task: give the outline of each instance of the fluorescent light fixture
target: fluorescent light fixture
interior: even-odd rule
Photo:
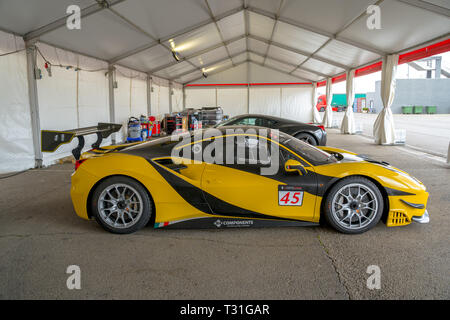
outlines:
[[[172,54],[174,58],[176,61],[180,61],[181,60],[179,56],[178,52],[177,52],[173,50],[172,49]]]

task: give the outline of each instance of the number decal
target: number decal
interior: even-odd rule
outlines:
[[[279,201],[279,205],[284,206],[300,206],[302,205],[303,197],[303,191],[278,191],[279,197],[278,196]]]

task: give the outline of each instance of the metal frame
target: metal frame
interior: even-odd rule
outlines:
[[[273,42],[272,41],[274,36],[278,21],[284,1],[285,0],[280,0],[279,6],[276,14],[275,15],[275,19],[271,34],[270,38],[269,39],[269,43]],[[263,64],[265,65],[265,64],[270,47],[270,44],[269,44],[267,48],[266,52],[264,56]]]
[[[38,99],[38,93],[36,79],[36,75],[35,73],[36,69],[37,49],[36,51],[35,41],[30,40],[26,42],[27,69],[27,73],[28,87],[30,108],[31,124],[32,135],[34,152],[35,162],[35,167],[40,168],[43,164],[43,157],[41,149],[40,136],[41,138],[40,129],[39,104]]]
[[[26,33],[23,37],[25,41],[35,40],[41,36],[46,34],[57,29],[66,25],[66,22],[69,15],[67,15],[62,18],[56,20],[46,25],[39,28]],[[97,3],[82,9],[81,12],[81,18],[83,18],[96,13],[103,10],[111,7],[127,0],[109,0],[109,2],[105,1],[97,1]]]
[[[244,38],[245,38],[245,34],[240,36],[236,37],[226,41],[224,43],[220,43],[202,50],[188,56],[181,58],[180,61],[174,61],[148,71],[149,72],[153,74],[165,69],[173,66],[184,61],[189,60],[201,55],[217,49],[223,47],[224,45],[226,46],[232,43],[240,40]]]
[[[206,65],[202,66],[202,68],[208,68],[217,64],[219,64],[225,61],[230,60],[232,61],[232,59],[246,52],[247,51],[241,51],[241,52],[234,54],[234,55],[219,59]],[[190,70],[177,75],[170,79],[168,80],[174,81],[174,80],[179,78],[196,71],[196,69],[192,69]],[[234,63],[231,64],[234,66]]]
[[[162,38],[150,43],[124,53],[114,58],[110,59],[109,63],[114,63],[153,47],[160,44],[164,43],[170,39],[178,37],[184,35],[201,28],[214,22],[212,19],[209,19],[184,29],[183,30]],[[243,10],[242,6],[237,8],[233,9],[224,13],[220,15],[215,16],[216,21],[218,21],[239,12]]]
[[[222,42],[186,57],[182,57],[180,61],[185,61],[192,65],[193,69],[201,71],[204,66],[198,67],[193,63],[189,59],[221,47],[225,48],[233,68],[234,64],[227,45],[235,41],[245,38],[246,42],[247,60],[250,60],[250,53],[258,54],[249,50],[249,39],[253,39],[267,44],[268,46],[263,62],[263,66],[268,58],[289,65],[289,63],[269,56],[268,52],[271,45],[308,57],[288,74],[290,75],[298,69],[314,73],[323,77],[330,76],[302,67],[311,58],[345,70],[333,76],[339,75],[347,71],[351,67],[315,55],[332,40],[340,41],[356,48],[374,53],[381,56],[377,61],[387,54],[380,49],[365,45],[338,35],[359,19],[365,16],[365,11],[350,21],[334,34],[280,15],[284,0],[280,0],[280,4],[277,13],[274,13],[248,5],[248,0],[243,0],[242,5],[215,16],[212,11],[207,0],[205,2],[210,19],[201,22],[160,39],[156,38],[112,8],[114,6],[126,0],[96,0],[96,3],[81,10],[81,16],[86,17],[103,10],[108,10],[117,16],[134,29],[150,38],[152,42],[124,53],[109,60],[96,57],[92,58],[107,61],[111,66],[119,61],[155,46],[160,45],[171,53],[171,49],[166,43],[169,39],[181,36],[213,23],[216,27]],[[278,21],[318,34],[328,37],[327,41],[313,53],[307,52],[279,43],[273,42],[273,37]],[[225,42],[217,21],[242,11],[244,12],[245,34]],[[249,12],[275,20],[270,40],[249,34]],[[67,16],[56,20],[44,26],[26,33],[23,37],[26,41],[35,40],[44,35],[65,25]],[[450,9],[420,0],[395,0],[415,7],[449,17]],[[152,74],[172,66],[179,62],[174,62],[154,69],[147,72]],[[82,53],[62,48],[61,49],[88,56]],[[384,0],[378,0],[374,4],[380,5]],[[141,70],[135,70],[141,72],[145,72]]]
[[[430,3],[431,2],[426,2],[419,0],[397,0],[398,2],[402,2],[409,5],[429,11],[438,14],[448,17],[450,17],[450,9]]]
[[[217,23],[217,22],[216,18],[215,18],[210,6],[208,0],[204,0],[208,10],[208,12],[210,16],[213,21],[221,40],[221,42],[223,45],[224,46],[229,58],[230,58],[232,64],[234,67],[234,63],[232,59],[228,48],[225,44],[224,38],[222,33]]]

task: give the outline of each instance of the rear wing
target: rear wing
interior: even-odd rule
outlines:
[[[92,148],[99,148],[103,139],[120,130],[122,126],[121,124],[103,123],[98,123],[98,125],[94,126],[69,130],[63,131],[45,130],[41,130],[41,148],[42,152],[55,152],[61,145],[70,143],[75,136],[78,140],[78,146],[71,151],[77,161],[81,157],[81,151],[85,144],[84,135],[97,134],[97,140],[92,144]]]

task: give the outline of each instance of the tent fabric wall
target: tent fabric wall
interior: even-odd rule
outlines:
[[[174,83],[172,87],[172,89],[173,93],[171,94],[172,104],[172,112],[179,112],[183,110],[183,86],[179,84]]]
[[[117,133],[116,137],[119,142],[124,141],[126,138],[128,119],[133,116],[138,118],[141,114],[146,115],[147,111],[146,100],[147,102],[146,87],[146,75],[142,73],[137,72],[121,67],[116,67],[116,80],[118,84],[118,87],[114,89],[115,109],[115,122],[123,125],[121,131]]]
[[[27,71],[26,54],[24,50],[16,53],[0,57],[0,97],[0,173],[23,170],[30,168],[34,166],[34,155],[32,138],[30,110],[28,94]],[[24,44],[21,38],[0,31],[0,54],[24,49]]]
[[[312,86],[302,86],[300,87],[294,87],[282,88],[281,91],[282,98],[281,99],[281,117],[302,122],[309,122],[313,116],[313,107],[311,99],[312,91],[313,90]]]
[[[152,115],[156,117],[158,120],[162,120],[164,114],[169,113],[169,81],[156,77],[152,77],[152,82],[151,86],[153,91],[151,91],[151,109]]]
[[[262,114],[276,116],[278,117],[281,116],[281,87],[251,87],[249,91],[250,96],[249,111],[250,114]]]
[[[212,88],[201,89],[195,88],[186,90],[186,108],[193,108],[212,107],[216,106],[216,88],[212,87]]]
[[[217,98],[218,106],[222,107],[224,115],[228,115],[231,117],[242,114],[247,112],[247,88],[217,88]]]
[[[395,96],[396,82],[396,73],[398,61],[398,54],[394,54],[383,58],[381,89],[381,97],[383,104],[383,110],[378,115],[374,123],[373,132],[376,144],[393,144],[395,141],[395,127],[393,115],[390,106],[391,106]]]
[[[332,101],[332,78],[327,78],[326,87],[326,91],[327,107],[326,107],[322,122],[323,126],[327,128],[331,128],[332,126],[333,117],[333,113],[331,105]]]
[[[356,132],[354,116],[353,112],[354,94],[354,77],[355,71],[354,69],[347,72],[346,79],[346,87],[347,107],[341,125],[341,133],[349,134],[353,134]]]
[[[187,101],[187,107],[198,108],[204,106],[219,106],[223,108],[225,114],[231,117],[247,113],[247,90],[249,93],[249,113],[269,115],[286,118],[303,122],[310,122],[312,117],[312,101],[311,97],[313,88],[310,84],[290,87],[270,86],[250,87],[249,91],[246,87],[228,87],[190,88],[186,89]]]

